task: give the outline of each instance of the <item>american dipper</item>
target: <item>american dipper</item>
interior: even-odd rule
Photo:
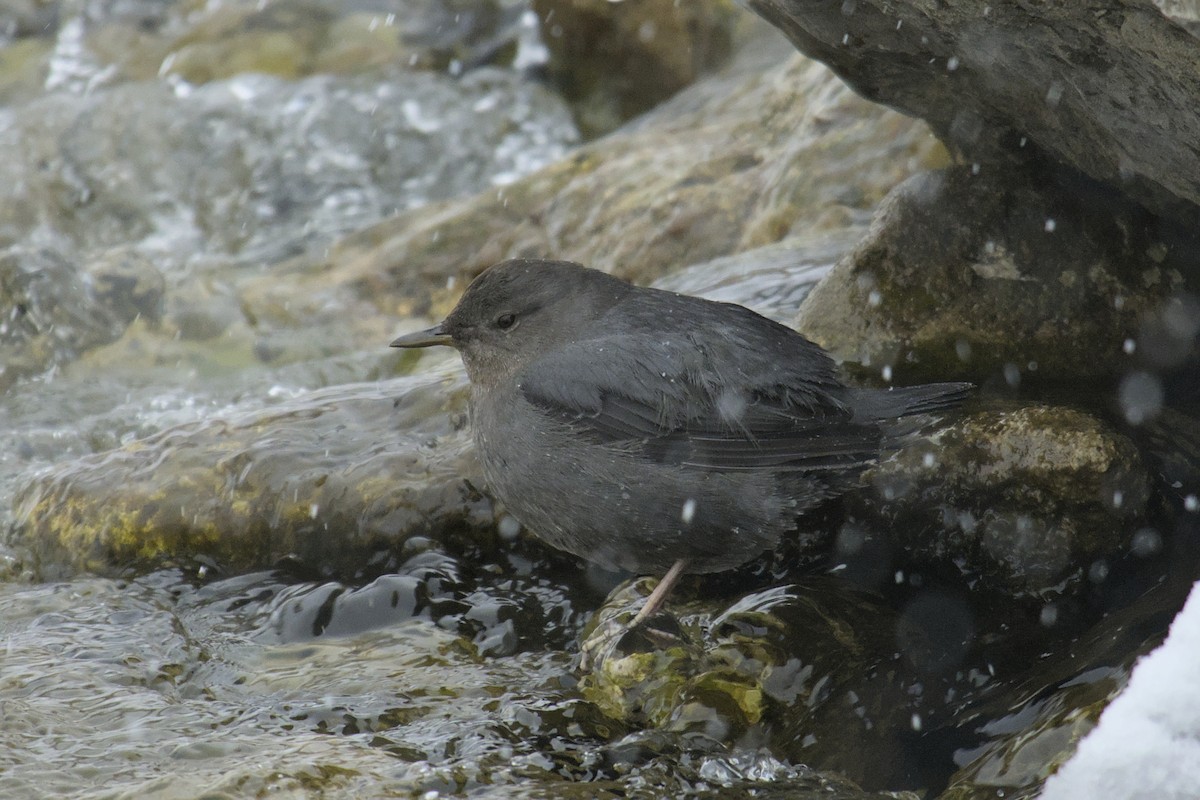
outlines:
[[[854,484],[859,474],[878,457],[891,420],[955,406],[967,395],[970,383],[941,383],[883,390],[847,387],[839,378],[833,361],[821,348],[794,331],[741,306],[632,285],[610,275],[569,262],[521,259],[497,263],[474,280],[447,319],[432,328],[395,339],[393,347],[453,346],[460,352],[470,381],[473,434],[488,485],[520,522],[549,544],[611,569],[665,575],[630,625],[636,625],[658,610],[681,573],[729,570],[775,546],[782,533],[795,529],[798,515]]]

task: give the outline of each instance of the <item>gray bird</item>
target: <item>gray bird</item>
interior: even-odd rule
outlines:
[[[829,355],[800,334],[743,307],[629,284],[602,272],[568,262],[520,259],[499,263],[479,275],[443,323],[392,341],[392,347],[453,346],[460,352],[470,380],[473,434],[488,486],[519,521],[545,542],[607,568],[665,575],[631,624],[636,625],[657,610],[681,573],[729,570],[774,547],[783,533],[796,529],[797,516],[849,487],[878,456],[894,419],[957,406],[972,386],[965,383],[941,383],[885,390],[853,388],[843,384]]]

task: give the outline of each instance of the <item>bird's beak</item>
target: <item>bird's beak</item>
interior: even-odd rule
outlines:
[[[430,328],[424,330],[406,334],[397,338],[390,343],[390,347],[407,348],[419,348],[444,345],[453,346],[453,341],[451,336],[446,330],[444,321]]]

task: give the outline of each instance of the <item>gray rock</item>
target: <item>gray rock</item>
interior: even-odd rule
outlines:
[[[1011,163],[1040,157],[1066,165],[1121,190],[1153,211],[1193,225],[1200,217],[1200,106],[1200,50],[1194,37],[1148,0],[1107,0],[1097,3],[1027,3],[1020,0],[972,0],[950,4],[931,0],[850,0],[840,3],[816,3],[805,0],[751,0],[750,6],[782,30],[803,52],[828,64],[864,96],[927,120],[942,139],[976,163]]]
[[[913,178],[896,188],[881,206],[868,235],[807,298],[796,320],[797,329],[873,378],[886,368],[899,383],[967,375],[978,381],[1000,378],[1014,388],[1024,380],[1063,381],[1118,375],[1130,365],[1127,340],[1138,338],[1146,319],[1181,289],[1184,273],[1195,268],[1198,259],[1188,236],[1112,196],[1070,192],[1021,171],[959,166]]]

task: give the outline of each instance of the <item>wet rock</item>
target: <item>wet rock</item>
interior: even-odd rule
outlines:
[[[1200,5],[1193,0],[1153,0],[1154,4],[1162,11],[1164,15],[1177,24],[1183,27],[1195,36],[1200,37]]]
[[[170,38],[159,36],[145,45],[162,49],[160,73],[178,75],[191,83],[202,83],[248,72],[258,72],[294,79],[319,72],[352,73],[390,65],[458,74],[486,64],[507,65],[513,61],[519,44],[523,3],[492,0],[420,0],[372,0],[350,3],[333,0],[282,0],[265,5],[218,6],[189,20],[185,31]],[[131,70],[136,70],[137,60],[129,59]]]
[[[124,248],[113,248],[88,265],[87,272],[91,282],[93,295],[98,302],[108,309],[116,320],[128,323],[140,318],[154,324],[160,321],[163,315],[165,294],[165,281],[163,276],[150,260],[140,254]]]
[[[793,236],[777,243],[692,265],[653,282],[652,286],[671,291],[702,296],[715,301],[737,303],[784,324],[792,320],[810,291],[861,238],[867,229],[865,224]]]
[[[1200,218],[1200,164],[1193,143],[1200,140],[1200,109],[1195,102],[1200,59],[1195,37],[1150,3],[1030,4],[1014,0],[978,0],[950,5],[929,0],[857,0],[847,3],[816,4],[799,0],[752,0],[750,6],[785,32],[800,50],[825,62],[866,97],[927,120],[941,138],[972,161],[987,165],[1035,161],[1060,163],[1122,191],[1155,212],[1192,225]]]
[[[632,3],[613,3],[606,0],[533,0],[532,7],[542,21],[542,38],[551,55],[547,67],[550,78],[572,105],[582,132],[589,138],[604,134],[663,101],[701,75],[721,65],[731,54],[734,28],[740,17],[731,4],[720,0],[682,4],[669,0]]]
[[[225,3],[197,8],[186,2],[92,2],[85,4],[46,4],[47,25],[31,31],[24,15],[16,20],[19,33],[59,37],[59,70],[52,85],[81,91],[106,85],[165,77],[200,84],[253,72],[294,79],[321,73],[352,74],[389,66],[460,73],[486,64],[508,65],[530,34],[520,23],[525,3],[500,0],[278,0],[268,3]]]
[[[42,0],[10,0],[0,12],[0,45],[7,45],[11,39],[41,35],[55,26],[59,10],[59,3]]]
[[[1019,596],[1074,592],[1107,575],[1106,561],[1126,553],[1149,498],[1149,480],[1133,442],[1086,413],[1063,407],[1027,406],[976,411],[905,447],[867,474],[865,490],[847,498],[850,520],[839,535],[839,549],[851,562],[862,557],[876,558],[880,538],[896,551],[892,570],[885,567],[878,578],[890,580],[893,569],[937,568],[977,589],[988,589]]]
[[[378,551],[398,546],[411,536],[495,537],[490,506],[471,486],[472,476],[479,483],[463,423],[464,379],[457,370],[450,377],[434,374],[371,385],[351,384],[310,394],[267,408],[173,428],[104,453],[63,464],[33,480],[17,498],[17,523],[8,544],[30,555],[42,576],[81,571],[112,573],[134,566],[205,557],[233,570],[268,566],[288,555],[326,574],[352,575]],[[458,400],[457,415],[446,410],[447,398]]]
[[[50,43],[42,39],[20,39],[12,43],[4,44],[0,33],[0,106],[13,106],[34,98],[41,93],[49,71]]]
[[[210,253],[235,253],[250,261],[282,259],[310,244],[376,220],[400,205],[415,205],[474,191],[495,181],[504,182],[562,154],[575,132],[555,98],[507,73],[479,71],[460,81],[424,74],[407,75],[402,85],[361,76],[286,82],[260,75],[207,85],[182,98],[160,83],[129,84],[83,98],[59,95],[31,104],[0,136],[21,157],[5,162],[6,190],[0,190],[0,224],[24,231],[40,224],[69,236],[83,249],[138,241],[161,258],[171,258],[170,243],[188,252],[202,246]]]
[[[471,278],[488,265],[506,257],[553,254],[647,283],[675,268],[775,243],[790,236],[839,230],[861,223],[894,182],[922,167],[943,164],[944,153],[920,124],[862,101],[822,67],[797,57],[787,58],[787,44],[768,30],[765,38],[753,38],[728,68],[691,86],[630,125],[513,184],[463,201],[416,209],[341,240],[326,258],[301,258],[281,270],[276,280],[246,286],[248,305],[276,302],[284,290],[300,304],[304,297],[339,285],[379,304],[384,313],[439,313],[449,306]],[[323,309],[310,303],[304,313],[320,316]]]
[[[1016,386],[1031,380],[1070,382],[1119,374],[1128,364],[1126,340],[1137,336],[1145,318],[1181,288],[1185,272],[1195,268],[1196,252],[1188,237],[1110,195],[1074,190],[1032,174],[957,166],[912,178],[897,188],[880,208],[866,239],[809,295],[796,320],[796,328],[863,372],[875,376],[886,367],[899,382],[942,379],[954,374]]]
[[[0,252],[0,307],[7,310],[0,324],[0,341],[5,347],[5,356],[0,368],[0,392],[19,378],[44,372],[55,364],[71,360],[80,352],[116,340],[133,320],[140,316],[153,321],[161,314],[164,284],[161,274],[146,260],[120,250],[109,251],[82,273],[57,246],[33,248],[17,245]]]
[[[451,543],[448,547],[432,538],[413,536],[389,555],[378,554],[361,568],[366,577],[378,573],[378,577],[364,583],[336,581],[302,582],[285,586],[254,610],[255,638],[268,643],[291,644],[357,636],[417,620],[426,620],[442,630],[455,631],[479,656],[510,656],[519,652],[566,649],[577,635],[581,616],[574,607],[574,598],[561,583],[538,573],[547,571],[545,562],[519,556],[509,559],[518,549],[476,547],[465,551]]]
[[[475,191],[484,186],[510,181],[563,153],[576,136],[566,108],[547,92],[508,73],[478,69],[460,80],[429,74],[409,74],[402,85],[368,77],[317,77],[291,83],[260,75],[213,83],[181,96],[160,83],[128,84],[79,97],[58,93],[26,105],[0,129],[0,145],[13,156],[0,163],[0,237],[14,244],[3,284],[7,308],[31,310],[44,334],[56,319],[63,346],[19,354],[8,361],[5,381],[63,362],[120,334],[120,330],[89,336],[109,300],[118,317],[134,312],[152,320],[165,305],[164,350],[177,332],[196,340],[212,338],[243,318],[235,289],[239,267],[272,263],[374,221],[398,208]],[[172,277],[170,286],[122,274],[137,262]],[[20,268],[27,278],[15,279],[15,260],[54,258],[54,266]],[[327,291],[315,290],[304,299],[330,309]],[[287,302],[255,309],[264,319]],[[311,323],[291,314],[290,329]]]
[[[219,7],[173,42],[159,61],[160,71],[181,77],[190,83],[200,84],[249,72],[266,74],[288,79],[295,79],[312,72],[312,55],[333,20],[333,13],[317,3],[301,1],[273,3],[261,7],[237,6]]]
[[[802,585],[769,589],[746,596],[723,611],[684,613],[678,646],[670,647],[628,639],[618,643],[582,681],[583,695],[617,720],[673,733],[699,736],[724,742],[761,742],[786,759],[842,774],[866,786],[895,786],[910,779],[901,737],[895,732],[910,729],[915,697],[907,690],[894,640],[895,615],[840,580],[808,579]],[[645,591],[635,584],[614,594],[598,616],[602,620],[632,617]],[[603,635],[601,623],[584,636]]]

